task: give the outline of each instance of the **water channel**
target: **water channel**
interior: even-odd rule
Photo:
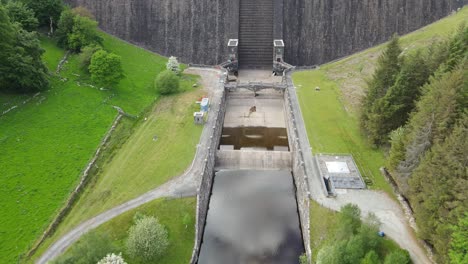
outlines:
[[[198,263],[203,264],[285,264],[298,263],[299,256],[304,251],[298,216],[292,174],[288,171],[268,171],[236,170],[238,171],[220,171],[216,173],[209,208],[204,236]]]

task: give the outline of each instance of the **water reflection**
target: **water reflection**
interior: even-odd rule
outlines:
[[[254,171],[243,170],[239,171],[221,171],[216,173],[205,230],[198,263],[203,264],[284,264],[298,263],[299,256],[304,250],[300,230],[292,176],[289,171]]]
[[[222,131],[222,135],[220,145],[230,145],[234,146],[234,149],[238,150],[244,147],[263,147],[269,150],[273,150],[275,146],[281,146],[288,147],[288,143],[287,132],[286,128],[278,128],[256,127],[237,127],[233,128],[229,127],[224,127]]]

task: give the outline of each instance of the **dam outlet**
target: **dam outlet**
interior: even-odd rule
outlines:
[[[287,264],[299,262],[299,256],[305,252],[296,198],[296,188],[292,172],[292,154],[290,150],[283,90],[266,89],[256,92],[240,89],[226,93],[224,122],[219,145],[216,153],[215,172],[203,236],[198,259],[198,264],[251,264]]]

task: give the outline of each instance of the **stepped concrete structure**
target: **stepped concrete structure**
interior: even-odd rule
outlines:
[[[240,0],[239,27],[239,60],[241,68],[272,68],[273,52],[273,0],[259,0],[255,1],[251,0]]]

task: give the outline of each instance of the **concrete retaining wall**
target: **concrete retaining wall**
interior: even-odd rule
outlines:
[[[284,97],[285,113],[287,122],[288,136],[290,144],[290,148],[292,157],[292,166],[291,166],[296,188],[296,198],[298,206],[301,229],[304,243],[304,247],[309,260],[310,261],[312,256],[310,243],[310,211],[309,188],[307,182],[307,174],[305,168],[305,164],[298,138],[298,131],[295,124],[295,120],[289,95],[288,90],[285,90]]]
[[[291,153],[286,151],[267,151],[245,150],[219,150],[216,155],[216,169],[245,169],[260,170],[279,169],[277,170],[285,169],[289,170],[292,166],[291,161]]]
[[[216,121],[213,127],[213,134],[211,138],[211,142],[208,148],[208,153],[203,170],[201,183],[199,188],[197,191],[197,206],[195,232],[195,243],[190,264],[196,264],[197,262],[205,226],[209,203],[213,182],[214,175],[215,157],[220,140],[224,121],[226,96],[224,90],[224,85],[221,84],[223,91],[219,109],[216,113]]]

